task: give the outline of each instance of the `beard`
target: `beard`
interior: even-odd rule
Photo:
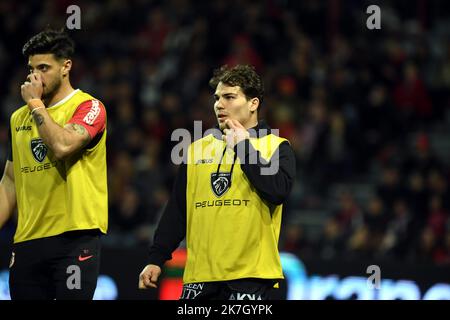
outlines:
[[[43,100],[51,100],[59,90],[61,86],[62,83],[60,79],[58,79],[53,82],[54,83],[46,84],[43,90],[42,96]]]

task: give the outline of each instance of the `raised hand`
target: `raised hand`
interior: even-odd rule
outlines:
[[[234,148],[235,145],[244,140],[249,138],[249,133],[241,123],[237,120],[231,119],[227,119],[225,122],[227,129],[224,129],[224,134],[222,137],[223,139],[226,143],[228,148]]]
[[[27,81],[23,82],[25,83],[21,85],[21,93],[23,100],[27,103],[32,99],[40,99],[42,95],[43,91],[43,85],[42,80],[40,74],[36,73],[32,73],[27,76]]]

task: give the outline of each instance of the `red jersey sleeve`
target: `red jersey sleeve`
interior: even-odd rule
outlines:
[[[68,123],[75,123],[83,126],[87,130],[89,134],[92,139],[99,133],[104,132],[106,125],[106,111],[104,105],[100,101],[96,100],[89,100],[80,104],[71,118]]]

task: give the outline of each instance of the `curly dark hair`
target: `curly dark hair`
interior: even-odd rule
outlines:
[[[71,59],[74,53],[74,42],[64,30],[65,29],[59,30],[47,29],[35,35],[29,40],[25,44],[23,47],[22,52],[25,57],[28,57],[37,54],[54,54],[55,57],[59,59]]]
[[[250,99],[256,97],[258,98],[260,103],[260,108],[263,101],[264,91],[264,86],[262,81],[260,77],[255,70],[253,66],[249,65],[237,65],[231,68],[225,65],[215,70],[212,78],[210,79],[209,84],[211,88],[215,89],[220,82],[230,86],[240,86],[247,99]]]

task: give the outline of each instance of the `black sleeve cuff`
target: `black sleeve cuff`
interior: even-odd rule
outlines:
[[[162,254],[158,252],[151,250],[150,249],[149,255],[148,264],[153,264],[158,266],[162,269],[166,261],[171,259],[171,257],[168,258],[166,257]]]

